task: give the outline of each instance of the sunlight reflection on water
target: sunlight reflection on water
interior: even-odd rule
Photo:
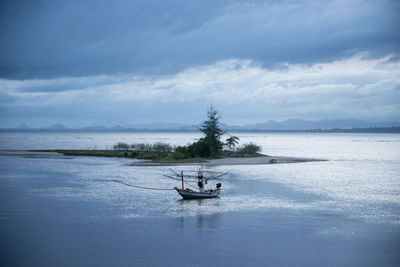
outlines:
[[[330,161],[295,164],[244,166],[222,166],[210,168],[213,170],[231,173],[221,178],[223,189],[220,199],[204,200],[199,206],[197,202],[182,202],[175,191],[155,191],[132,188],[112,181],[119,180],[139,186],[171,189],[181,184],[161,176],[169,172],[167,167],[135,167],[127,166],[134,160],[124,159],[92,158],[83,157],[77,158],[19,159],[24,165],[17,166],[22,170],[46,172],[54,177],[67,175],[68,179],[62,185],[31,189],[37,193],[50,198],[65,199],[71,198],[102,203],[111,207],[119,207],[121,218],[139,218],[149,216],[194,216],[198,214],[210,214],[222,212],[279,209],[327,210],[346,212],[354,216],[374,221],[381,221],[398,224],[399,220],[400,188],[400,172],[398,167],[400,160],[400,136],[391,134],[267,134],[239,133],[242,142],[254,142],[262,145],[264,154],[299,156],[330,159]],[[20,149],[41,147],[45,140],[50,147],[76,146],[80,149],[85,143],[95,147],[106,148],[118,141],[130,142],[137,140],[148,142],[165,141],[175,144],[183,144],[198,138],[198,133],[60,133],[45,133],[41,136],[37,133],[20,133],[14,134],[0,133],[1,148],[5,149],[10,140],[21,145]],[[177,171],[197,170],[196,166],[175,167]],[[213,181],[212,188],[217,181]]]
[[[120,159],[88,158],[83,157],[70,159],[31,159],[24,164],[24,169],[47,171],[56,175],[69,175],[68,184],[32,190],[45,197],[65,200],[72,199],[101,203],[119,210],[119,217],[129,219],[135,218],[171,216],[173,217],[217,214],[222,212],[284,210],[325,210],[334,213],[346,213],[350,216],[372,221],[399,224],[399,182],[392,178],[399,172],[396,168],[380,163],[372,170],[368,169],[369,163],[361,162],[314,162],[310,163],[258,166],[230,166],[214,167],[213,170],[222,171],[231,170],[229,174],[219,180],[223,183],[223,190],[220,198],[197,201],[182,201],[175,191],[158,191],[133,188],[113,181],[118,180],[137,186],[152,187],[163,189],[171,189],[175,186],[180,186],[179,182],[161,176],[169,171],[167,167],[138,167],[126,166],[131,160]],[[176,167],[177,170],[197,170],[195,166]],[[217,181],[212,181],[209,186],[213,187]]]

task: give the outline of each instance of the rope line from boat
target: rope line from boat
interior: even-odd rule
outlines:
[[[112,181],[128,186],[136,188],[150,190],[154,190],[167,191],[176,190],[174,189],[162,188],[158,188],[148,187],[138,186],[126,183],[119,180],[112,180]]]

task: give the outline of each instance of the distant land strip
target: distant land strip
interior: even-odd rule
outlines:
[[[275,133],[400,133],[400,127],[370,127],[368,128],[350,128],[348,129],[344,128],[322,129],[258,129],[240,129],[230,128],[229,131],[234,132]],[[62,129],[45,129],[47,128],[32,129],[2,128],[0,132],[199,132],[199,129],[140,129],[136,128],[116,129],[109,129],[105,128],[99,129],[88,129],[82,128],[72,129],[68,128]]]

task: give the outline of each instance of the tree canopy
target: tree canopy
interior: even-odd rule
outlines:
[[[221,136],[226,132],[219,126],[220,113],[212,105],[207,112],[208,120],[204,121],[198,129],[203,132],[205,136],[200,140],[206,151],[205,151],[208,155],[207,156],[215,157],[219,152],[221,152],[224,144],[220,140]]]
[[[187,146],[178,146],[173,154],[174,158],[178,159],[192,157],[211,157],[211,158],[219,156],[223,154],[223,148],[226,144],[229,148],[233,148],[238,142],[239,138],[234,136],[227,139],[227,143],[222,142],[221,138],[226,132],[221,128],[219,120],[220,120],[220,112],[212,106],[207,110],[207,115],[208,119],[202,122],[200,126],[199,125],[199,130],[204,133],[204,136],[197,141]]]

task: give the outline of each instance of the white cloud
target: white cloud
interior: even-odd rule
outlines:
[[[0,90],[3,95],[12,96],[16,101],[3,104],[3,109],[12,106],[38,107],[56,106],[60,109],[67,105],[74,105],[79,109],[80,105],[92,106],[95,112],[104,112],[99,106],[105,105],[111,108],[115,106],[144,105],[153,106],[156,111],[158,106],[167,105],[174,106],[193,103],[213,103],[222,110],[228,119],[233,119],[239,107],[243,116],[250,119],[259,118],[263,120],[301,117],[305,119],[332,118],[358,118],[370,120],[400,118],[400,62],[393,62],[390,56],[374,59],[368,59],[364,53],[347,59],[312,65],[286,64],[276,69],[266,69],[249,60],[234,59],[221,61],[214,64],[188,68],[175,75],[153,77],[147,76],[94,76],[90,77],[16,81],[0,80]],[[148,120],[157,120],[157,114],[150,114]]]

